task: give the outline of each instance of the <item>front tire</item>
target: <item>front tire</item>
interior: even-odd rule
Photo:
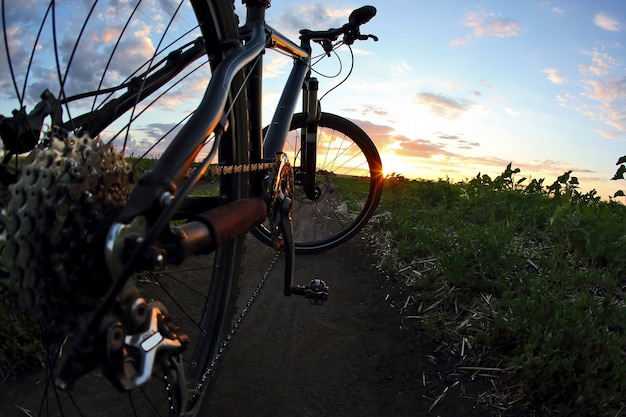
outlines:
[[[293,233],[296,253],[304,254],[321,252],[335,247],[345,242],[358,233],[373,215],[381,199],[383,180],[382,163],[375,145],[366,133],[354,123],[342,117],[324,112],[318,122],[315,183],[321,193],[317,199],[308,199],[301,184],[309,178],[297,177],[303,175],[302,146],[301,130],[306,127],[306,115],[302,113],[294,114],[284,149],[296,172],[296,187],[292,210]],[[253,230],[254,235],[267,245],[272,243],[269,227],[266,223]]]

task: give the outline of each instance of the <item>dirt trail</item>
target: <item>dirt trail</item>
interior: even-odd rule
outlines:
[[[423,345],[415,329],[401,329],[401,317],[398,311],[390,306],[391,302],[401,303],[401,289],[395,289],[372,265],[372,256],[364,235],[360,235],[341,247],[321,254],[297,257],[297,283],[305,283],[314,278],[323,278],[330,287],[329,301],[322,305],[313,305],[298,296],[286,297],[282,295],[282,264],[278,264],[253,308],[253,312],[243,325],[224,358],[210,408],[214,416],[273,416],[414,416],[418,415],[451,416],[486,415],[485,409],[476,409],[475,401],[467,398],[466,392],[475,392],[480,388],[466,379],[461,381],[442,357],[436,358],[431,346]],[[267,259],[271,251],[249,238],[242,296],[245,300],[263,272],[253,266],[255,259]],[[428,410],[448,386],[445,395],[429,414]]]
[[[416,329],[401,329],[401,314],[389,304],[403,305],[407,296],[400,287],[379,274],[374,267],[366,235],[359,235],[345,245],[318,255],[301,256],[297,258],[297,283],[305,284],[313,278],[323,278],[330,287],[330,299],[322,305],[314,305],[299,296],[284,297],[282,259],[277,264],[246,320],[222,359],[220,372],[209,406],[212,417],[249,417],[337,416],[342,417],[393,416],[483,416],[489,413],[469,398],[486,389],[482,383],[456,374],[449,358],[437,355],[431,346],[425,344]],[[4,417],[27,416],[17,405],[36,410],[42,378],[41,372],[35,372],[0,383],[0,414]],[[241,295],[244,305],[266,268],[273,251],[248,236]],[[111,415],[112,409],[100,408],[94,401],[92,409],[83,410],[85,416]],[[92,389],[101,389],[102,385],[94,384]],[[439,396],[441,400],[429,411]]]

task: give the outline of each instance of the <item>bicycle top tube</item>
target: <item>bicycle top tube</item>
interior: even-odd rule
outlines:
[[[266,24],[266,27],[270,34],[270,39],[268,43],[268,48],[276,49],[282,51],[299,58],[306,59],[310,58],[310,52],[303,48],[297,45],[292,41],[288,38],[280,33],[270,26]]]

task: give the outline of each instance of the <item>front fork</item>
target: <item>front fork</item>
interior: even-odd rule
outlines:
[[[321,116],[320,104],[318,100],[318,81],[315,77],[306,79],[303,88],[303,111],[307,116],[305,127],[301,131],[301,171],[298,181],[302,183],[306,197],[312,200],[318,199],[321,193],[320,188],[316,186],[316,168],[317,128]]]

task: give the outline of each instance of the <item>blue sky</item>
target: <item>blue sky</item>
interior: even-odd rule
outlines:
[[[377,16],[363,27],[363,32],[378,35],[380,42],[358,42],[353,48],[356,61],[352,77],[322,100],[322,109],[348,117],[363,126],[379,147],[387,173],[396,172],[412,178],[463,180],[484,173],[494,176],[502,172],[509,162],[523,171],[518,177],[546,178],[547,184],[569,169],[578,177],[584,190],[596,188],[605,199],[623,185],[611,180],[617,159],[626,153],[626,2],[614,0],[524,1],[481,0],[473,1],[369,0],[378,10]],[[81,61],[75,61],[71,79],[78,85],[92,85],[105,64],[104,56],[121,31],[120,18],[129,13],[136,1],[101,0],[96,9],[95,24],[89,27],[83,38],[91,40],[80,49]],[[350,11],[367,3],[350,0],[329,1],[273,0],[267,22],[283,33],[296,37],[298,28],[323,29],[343,25]],[[124,68],[150,56],[158,44],[161,31],[176,6],[172,0],[145,0],[126,34],[127,39],[113,62],[107,83],[113,84]],[[25,65],[24,52],[32,47],[35,20],[40,21],[45,4],[37,0],[6,1],[9,43],[16,66]],[[184,88],[180,87],[134,138],[137,148],[174,123],[167,118],[193,109],[207,74],[193,74]],[[91,1],[58,1],[59,40],[75,35]],[[268,113],[288,72],[290,61],[281,55],[268,53],[265,63],[267,78],[265,90]],[[49,61],[49,40],[41,39],[38,48],[38,58],[28,97],[36,97],[52,76]],[[12,88],[5,77],[0,80],[0,113],[6,115],[14,106]],[[182,7],[171,30],[177,34],[192,26],[193,18],[188,7]],[[315,67],[324,74],[335,75],[340,68],[336,59],[331,57]],[[319,78],[322,94],[342,79]],[[8,73],[3,49],[0,53],[0,72]],[[342,53],[344,75],[349,65],[348,54]]]

